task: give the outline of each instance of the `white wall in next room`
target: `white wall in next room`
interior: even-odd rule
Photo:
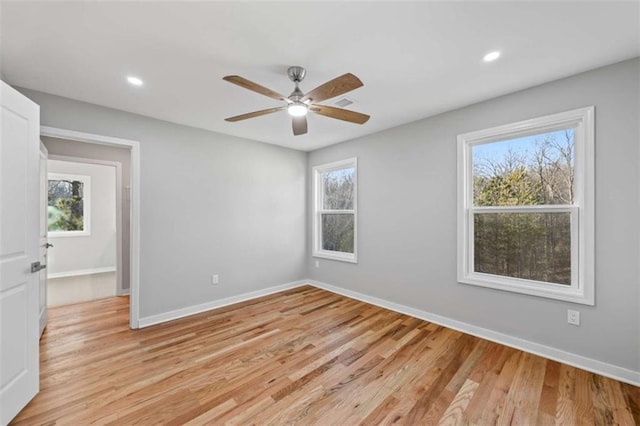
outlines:
[[[116,170],[113,166],[54,160],[48,160],[48,173],[90,176],[90,206],[89,210],[90,235],[64,236],[49,235],[49,242],[53,245],[48,254],[48,305],[54,306],[116,295],[116,179]]]

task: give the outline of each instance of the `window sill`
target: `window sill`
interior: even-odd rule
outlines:
[[[357,264],[357,256],[354,254],[337,252],[325,251],[313,251],[312,257],[328,259]]]
[[[458,283],[472,285],[505,291],[570,302],[580,304],[595,306],[593,294],[589,295],[582,289],[558,284],[546,283],[523,279],[502,277],[493,275],[485,274],[473,273],[458,278]]]

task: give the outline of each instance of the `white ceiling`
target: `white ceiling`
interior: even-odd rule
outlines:
[[[640,55],[640,2],[520,2],[246,2],[1,2],[1,73],[12,84],[187,125],[302,150],[310,150],[386,129],[462,106]],[[308,135],[293,137],[289,117],[285,111],[236,123],[224,122],[225,117],[280,105],[277,101],[222,81],[224,75],[237,74],[287,95],[294,89],[285,72],[289,65],[302,65],[309,71],[301,89],[305,92],[343,73],[352,72],[364,82],[364,86],[346,95],[356,103],[347,107],[373,116],[362,126],[310,114]],[[500,49],[502,57],[490,65],[481,61],[484,53]],[[124,82],[127,75],[139,76],[146,84],[137,89]],[[331,106],[339,98],[322,102]]]

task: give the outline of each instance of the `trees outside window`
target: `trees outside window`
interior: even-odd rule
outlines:
[[[593,262],[588,263],[588,259],[593,259],[593,108],[587,108],[471,133],[459,136],[459,190],[458,281],[465,283],[589,304],[593,304]]]
[[[48,180],[48,233],[52,236],[69,236],[90,235],[90,177],[81,175],[71,175],[55,173],[49,173]]]
[[[313,256],[353,262],[357,261],[356,244],[356,198],[357,162],[355,158],[314,167],[314,217]]]

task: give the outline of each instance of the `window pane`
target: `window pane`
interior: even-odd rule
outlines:
[[[475,272],[568,285],[571,285],[571,256],[570,213],[474,213],[474,268]]]
[[[502,206],[564,204],[574,204],[574,129],[562,130],[502,141],[472,146],[473,182],[473,200],[475,206]]]
[[[354,194],[354,184],[355,168],[351,167],[343,169],[322,173],[323,183],[323,209],[328,210],[351,210],[355,207],[353,202]]]
[[[48,182],[48,231],[80,231],[84,230],[84,183],[77,180],[56,180],[50,179]]]
[[[322,249],[325,250],[349,253],[354,253],[354,214],[322,214],[321,222],[322,230]]]

